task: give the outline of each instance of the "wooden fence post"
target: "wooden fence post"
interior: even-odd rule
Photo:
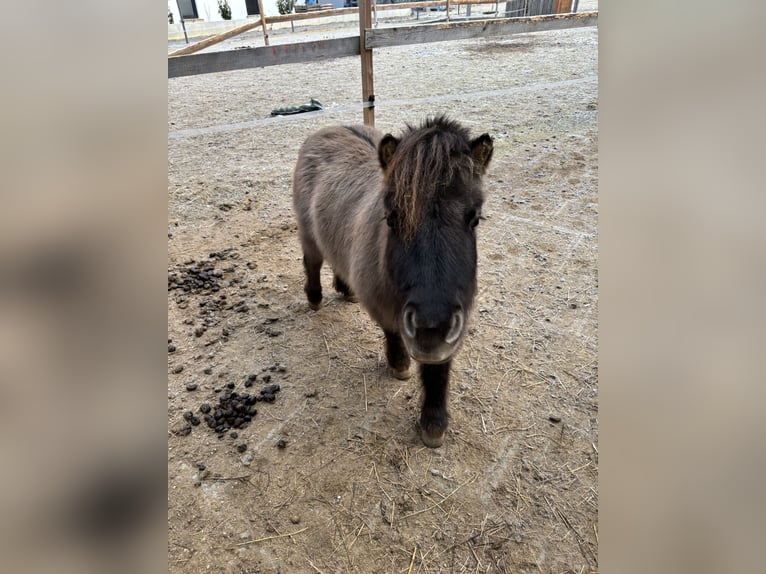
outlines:
[[[266,18],[264,11],[263,4],[263,0],[258,0],[258,5],[263,32],[265,45],[269,47],[269,34],[268,34]]]
[[[374,93],[373,70],[373,53],[371,49],[367,49],[365,45],[366,30],[371,28],[372,24],[371,9],[371,0],[359,0],[359,23],[360,33],[359,37],[361,61],[362,90],[363,102],[370,105],[363,109],[364,124],[369,126],[374,127],[374,102],[375,98]]]

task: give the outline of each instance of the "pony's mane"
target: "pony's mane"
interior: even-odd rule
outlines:
[[[469,131],[456,122],[441,115],[433,118],[428,118],[419,126],[407,125],[394,154],[386,171],[389,193],[390,207],[397,212],[402,237],[405,241],[412,238],[430,205],[448,190],[458,174],[473,172],[473,160],[471,155]]]

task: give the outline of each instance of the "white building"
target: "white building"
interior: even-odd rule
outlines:
[[[168,9],[172,14],[174,23],[180,23],[179,7],[185,21],[200,20],[207,22],[222,21],[218,5],[218,0],[168,0]],[[231,11],[231,20],[238,20],[245,19],[250,15],[259,15],[257,0],[227,0]],[[267,16],[279,14],[275,0],[262,0],[263,6]]]
[[[169,14],[168,35],[168,40],[182,40],[184,36],[180,15],[183,14],[187,36],[192,37],[216,34],[245,23],[250,19],[257,18],[259,14],[258,0],[227,0],[231,13],[231,20],[224,20],[219,11],[218,0],[168,0],[168,10]],[[277,0],[262,0],[262,5],[267,19],[279,15]],[[320,0],[322,4],[332,4],[334,8],[342,8],[347,0]],[[296,4],[311,4],[313,0],[295,0]]]
[[[219,12],[218,0],[168,0],[168,9],[172,14],[174,23],[180,23],[179,5],[185,20],[201,20],[207,22],[224,21]],[[245,20],[250,16],[259,15],[258,0],[227,0],[231,11],[231,20]],[[278,15],[277,0],[261,0],[266,17]],[[345,0],[322,0],[322,4],[333,4],[333,8],[343,8]],[[312,3],[308,0],[296,0],[297,4]]]

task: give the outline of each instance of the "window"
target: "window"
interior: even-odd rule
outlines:
[[[195,0],[177,0],[181,15],[182,18],[186,20],[190,19],[194,19],[198,18],[198,14]]]

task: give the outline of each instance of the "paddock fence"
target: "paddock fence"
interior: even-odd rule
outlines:
[[[358,7],[290,14],[269,18],[268,22],[289,22],[341,14],[359,13],[359,35],[303,42],[270,45],[265,17],[172,52],[168,56],[168,78],[172,78],[269,66],[317,61],[343,57],[361,57],[363,115],[365,124],[374,126],[374,102],[373,49],[412,44],[491,37],[591,26],[598,26],[598,11],[577,12],[577,0],[512,0],[505,3],[506,13],[525,14],[520,16],[487,18],[470,18],[469,9],[462,19],[449,18],[451,6],[459,5],[492,4],[482,0],[435,0],[377,5],[373,0],[360,2]],[[404,8],[423,9],[429,7],[445,7],[446,17],[438,22],[380,28],[373,26],[373,11]],[[265,45],[240,49],[196,53],[210,46],[260,26],[263,30]],[[555,13],[529,14],[546,9]]]

